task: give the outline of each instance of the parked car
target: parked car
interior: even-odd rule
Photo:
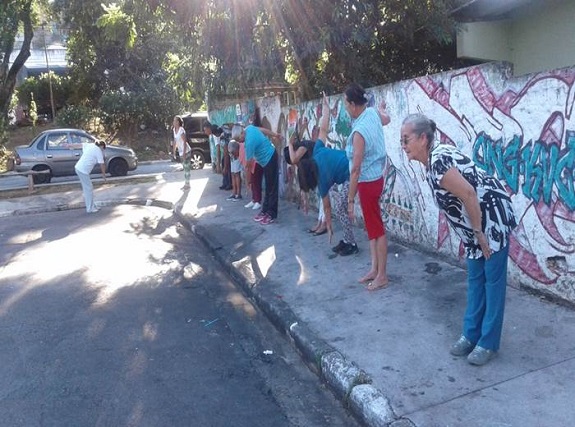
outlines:
[[[75,129],[53,129],[41,132],[28,146],[19,146],[14,149],[14,171],[21,172],[48,170],[49,173],[33,175],[34,183],[49,183],[52,177],[75,175],[74,167],[82,153],[82,143],[93,143],[98,139],[83,130]],[[138,162],[135,152],[127,147],[112,145],[107,145],[104,154],[107,172],[112,176],[125,176],[128,171],[136,170]],[[97,173],[101,170],[97,164],[92,173]]]
[[[191,168],[195,170],[203,168],[206,163],[212,163],[209,139],[208,135],[203,132],[203,124],[208,118],[207,112],[198,112],[196,113],[182,115],[183,124],[189,146],[191,150]]]

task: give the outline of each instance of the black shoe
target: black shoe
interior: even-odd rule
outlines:
[[[220,190],[227,190],[227,187],[226,187],[222,185],[222,186],[219,187]]]
[[[340,240],[338,244],[336,246],[332,247],[332,251],[336,253],[339,253],[347,244],[342,240]]]
[[[341,249],[338,253],[341,256],[346,256],[354,254],[358,254],[359,250],[356,244],[353,244],[345,243],[345,247]]]

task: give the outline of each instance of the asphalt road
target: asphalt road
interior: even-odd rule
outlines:
[[[117,206],[102,209],[97,215],[77,210],[0,219],[0,384],[0,426],[241,426],[356,426],[355,422],[301,361],[290,345],[244,297],[213,260],[201,243],[176,222],[170,211],[143,206]]]

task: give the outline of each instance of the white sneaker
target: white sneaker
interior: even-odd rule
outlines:
[[[254,204],[252,208],[253,210],[257,210],[261,208],[261,204],[257,202],[255,203]]]
[[[252,201],[251,201],[245,205],[245,208],[252,208],[254,206],[254,202]]]

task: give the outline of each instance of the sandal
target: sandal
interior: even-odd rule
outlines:
[[[374,282],[370,282],[367,286],[367,290],[370,291],[370,292],[379,290],[384,289],[388,286],[389,283],[374,284]]]
[[[316,231],[312,234],[315,236],[319,236],[327,233],[327,228],[325,228],[322,230]]]

